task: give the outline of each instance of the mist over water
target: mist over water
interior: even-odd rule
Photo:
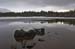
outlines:
[[[24,45],[22,43],[21,41],[16,41],[16,38],[14,38],[15,31],[18,30],[22,29],[27,32],[30,30],[38,29],[43,28],[45,29],[45,34],[43,36],[35,35],[33,39],[30,40],[24,39],[24,42],[23,43],[27,43],[25,45],[25,49],[30,48],[28,46],[33,46],[33,47],[31,48],[34,49],[71,49],[75,48],[74,44],[75,46],[75,37],[74,39],[75,35],[75,28],[74,23],[75,21],[71,19],[72,20],[67,21],[69,20],[62,20],[64,19],[60,20],[52,19],[53,20],[45,21],[30,21],[32,22],[28,21],[27,22],[25,21],[20,21],[22,20],[18,21],[9,21],[11,22],[7,21],[2,22],[4,21],[0,21],[0,49],[14,49],[14,48],[18,49],[22,49]],[[29,38],[31,37],[26,37]],[[34,46],[33,45],[36,45]]]

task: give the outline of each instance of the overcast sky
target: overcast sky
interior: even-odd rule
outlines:
[[[75,7],[75,0],[0,0],[0,8],[4,8],[8,9],[12,11],[18,12],[31,10],[32,12],[32,10],[37,11],[43,10],[48,11],[48,10],[55,11],[66,11],[72,9],[74,9]]]

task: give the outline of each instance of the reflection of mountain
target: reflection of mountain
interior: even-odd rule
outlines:
[[[4,13],[7,12],[12,12],[10,10],[2,8],[0,8],[0,12]]]

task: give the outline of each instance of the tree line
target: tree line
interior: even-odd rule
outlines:
[[[21,17],[29,17],[34,16],[38,17],[39,16],[52,17],[75,17],[75,10],[70,10],[72,11],[64,12],[59,12],[47,11],[48,12],[44,11],[37,12],[33,11],[29,11],[19,12],[14,13],[16,12],[11,12],[1,13],[0,11],[0,17],[9,17],[7,16],[11,17],[15,16],[14,17],[20,16]]]

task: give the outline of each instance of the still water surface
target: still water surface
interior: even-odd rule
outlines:
[[[0,21],[0,49],[75,49],[75,19],[52,19],[48,21],[30,21],[32,22],[28,21],[27,22],[25,21],[9,21],[11,22],[7,21]],[[27,32],[25,33],[31,33],[27,31],[31,30],[35,31],[35,29],[39,29],[43,28],[44,30],[44,34],[42,35],[40,35],[41,31],[39,34],[35,34],[35,35],[32,39],[31,37],[33,36],[28,36],[24,38],[20,38],[19,40],[16,39],[18,38],[14,37],[15,33],[16,30],[20,30],[23,29],[25,31]],[[37,33],[36,31],[35,33]],[[26,34],[28,35],[30,34]]]

